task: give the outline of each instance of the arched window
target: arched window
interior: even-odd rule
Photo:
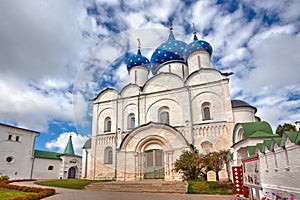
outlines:
[[[48,165],[48,170],[53,170],[54,167],[50,165],[49,167]]]
[[[210,110],[210,103],[206,102],[202,104],[202,116],[203,120],[210,120],[211,119]]]
[[[113,162],[113,152],[111,147],[107,147],[106,149],[105,147],[104,156],[104,164],[112,164]]]
[[[128,126],[127,124],[129,130],[130,129],[131,129],[135,127],[135,115],[132,113],[131,112],[128,116]]]
[[[170,121],[169,116],[169,108],[167,107],[163,107],[159,109],[159,122],[167,124],[169,124]]]
[[[110,117],[106,117],[104,121],[104,132],[111,132],[111,118]]]

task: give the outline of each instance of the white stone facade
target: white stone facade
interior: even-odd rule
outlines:
[[[0,165],[0,175],[7,175],[11,179],[30,179],[32,175],[33,159],[35,140],[35,138],[38,132],[21,128],[16,127],[4,124],[0,124],[0,160],[1,158]]]
[[[71,151],[71,155],[67,153],[70,151],[61,154],[53,152],[34,150],[36,136],[39,134],[38,132],[21,128],[0,123],[0,176],[7,175],[11,179],[58,179],[77,178],[81,178],[81,172],[82,162],[81,156],[76,156],[73,152],[71,137],[69,142]]]
[[[298,132],[298,141],[292,141],[284,134],[280,146],[273,142],[270,150],[265,145],[262,151],[257,152],[259,157],[261,186],[263,190],[260,190],[260,196],[262,196],[267,192],[276,192],[281,194],[287,197],[291,194],[295,195],[295,199],[300,199],[300,175],[299,177],[300,169],[300,135]]]
[[[83,178],[92,179],[141,180],[146,178],[162,178],[166,180],[176,180],[181,179],[180,175],[174,172],[174,161],[186,150],[193,149],[203,154],[218,150],[229,149],[233,143],[232,138],[233,128],[235,124],[241,121],[255,121],[255,108],[248,105],[234,106],[230,96],[228,76],[210,66],[210,54],[204,51],[194,53],[188,57],[186,62],[178,61],[170,61],[160,64],[154,71],[154,76],[148,79],[145,66],[133,66],[129,70],[130,83],[119,92],[111,88],[104,89],[93,101],[93,116],[91,146],[83,149],[83,172]],[[155,173],[160,174],[155,177]]]

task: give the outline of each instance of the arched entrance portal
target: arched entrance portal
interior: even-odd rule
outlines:
[[[68,179],[75,179],[76,175],[76,169],[74,167],[70,167],[68,171]]]
[[[164,171],[163,158],[164,160],[163,154],[163,150],[159,149],[151,149],[153,150],[149,150],[145,151],[145,171],[144,178],[147,179],[160,179],[164,178]]]

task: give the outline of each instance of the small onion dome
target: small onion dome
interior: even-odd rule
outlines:
[[[168,40],[164,43],[163,43],[156,49],[152,55],[151,60],[151,65],[153,74],[156,74],[159,67],[163,63],[175,61],[184,62],[183,53],[185,48],[187,44],[185,42],[177,40],[175,38],[172,31],[172,25],[170,22],[170,32]]]
[[[147,68],[148,69],[147,67],[149,64],[150,63],[148,59],[147,58],[142,56],[140,49],[138,49],[137,54],[129,58],[126,63],[127,65],[127,70],[129,71],[132,67],[139,66],[143,66]]]
[[[197,35],[196,37],[196,32],[194,29],[194,41],[186,46],[186,47],[184,51],[184,59],[187,60],[190,55],[196,52],[199,52],[204,51],[208,52],[211,57],[213,50],[210,44],[207,42],[203,40],[198,40]]]

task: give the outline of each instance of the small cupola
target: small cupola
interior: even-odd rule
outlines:
[[[193,40],[194,41],[189,44],[188,44],[184,50],[184,59],[187,60],[188,65],[191,73],[194,71],[198,70],[201,68],[209,68],[210,66],[211,57],[213,50],[211,45],[207,42],[203,40],[198,40],[195,27],[193,22],[193,29],[194,27],[193,36],[194,34]]]
[[[137,54],[128,58],[126,64],[127,64],[127,68],[130,78],[130,82],[131,84],[135,84],[139,86],[143,86],[144,84],[148,79],[149,70],[148,67],[150,66],[150,62],[149,61],[146,57],[142,56],[141,49],[141,43],[139,39],[138,40],[138,49]]]

